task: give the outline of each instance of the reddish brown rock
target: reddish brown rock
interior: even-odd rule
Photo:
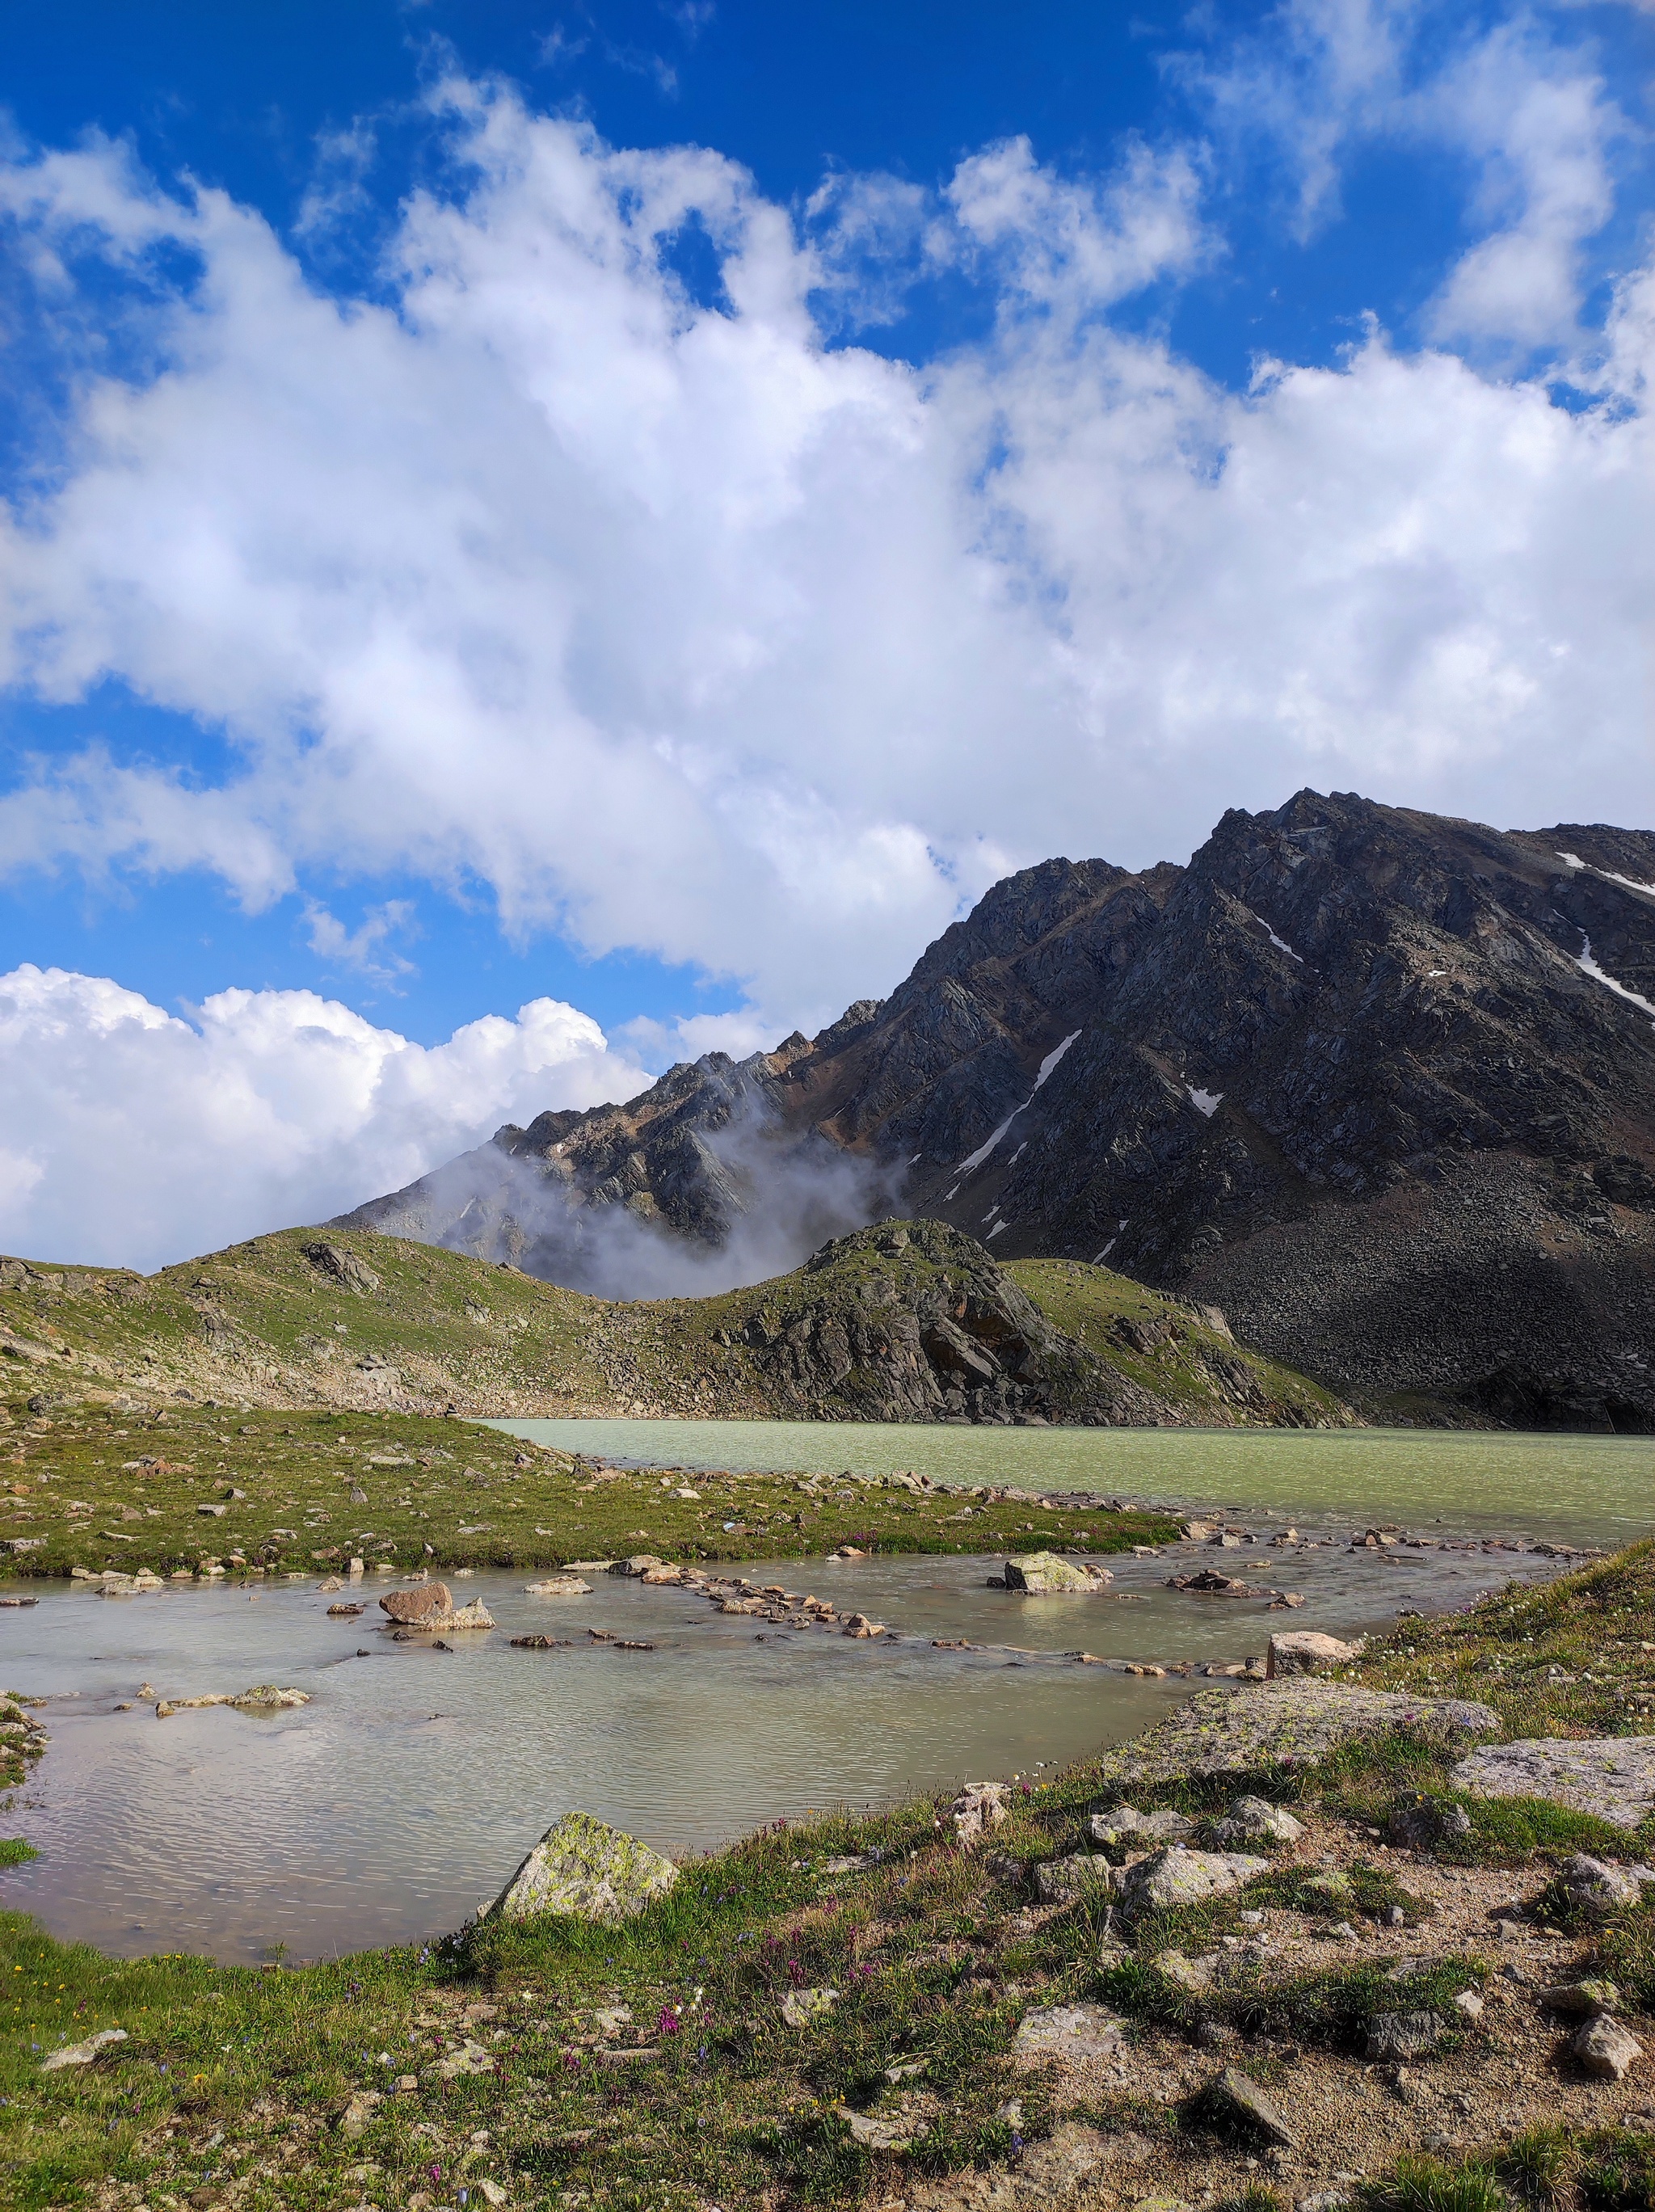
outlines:
[[[448,1624],[454,1613],[453,1595],[446,1585],[438,1581],[392,1592],[379,1600],[380,1607],[391,1620],[403,1626],[433,1626]]]

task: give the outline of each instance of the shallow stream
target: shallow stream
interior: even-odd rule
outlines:
[[[52,1745],[8,1824],[41,1849],[39,1860],[0,1875],[0,1901],[34,1912],[54,1931],[122,1954],[186,1948],[235,1960],[344,1952],[450,1929],[499,1889],[528,1846],[566,1809],[586,1808],[676,1856],[710,1849],[762,1821],[1066,1761],[1143,1728],[1191,1686],[1081,1663],[1072,1654],[1165,1663],[1244,1660],[1283,1624],[1345,1634],[1389,1625],[1400,1609],[1452,1607],[1516,1573],[1550,1573],[1556,1563],[1482,1539],[1359,1553],[1310,1514],[1299,1525],[1325,1540],[1290,1550],[1260,1540],[1237,1551],[1180,1545],[1150,1558],[1118,1557],[1107,1595],[1035,1599],[985,1587],[999,1559],[961,1555],[752,1563],[748,1574],[884,1620],[894,1633],[871,1642],[724,1614],[693,1594],[597,1574],[589,1597],[530,1596],[525,1574],[479,1574],[456,1583],[457,1594],[483,1599],[500,1626],[439,1650],[384,1633],[371,1582],[360,1619],[329,1618],[333,1596],[309,1582],[257,1589],[187,1585],[114,1600],[53,1584],[33,1607],[0,1612],[1,1681],[40,1698]],[[262,1717],[216,1707],[158,1718],[139,1687],[169,1697],[239,1691],[264,1680],[303,1688],[307,1706]],[[1172,1572],[1210,1564],[1259,1586],[1257,1597],[1197,1596],[1165,1587]],[[548,1652],[512,1649],[510,1637],[537,1631],[570,1642]],[[588,1626],[654,1646],[635,1652],[588,1640]],[[1299,1610],[1269,1612],[1270,1588],[1301,1592]]]

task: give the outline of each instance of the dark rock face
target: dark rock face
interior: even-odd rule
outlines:
[[[1002,1425],[1034,1420],[1152,1425],[1178,1418],[1164,1401],[1138,1387],[1054,1327],[973,1239],[938,1222],[883,1224],[830,1243],[777,1287],[777,1302],[754,1313],[743,1330],[743,1369],[771,1403],[804,1413],[890,1422],[957,1420]]]
[[[989,1243],[997,1260],[1047,1255],[1100,1262],[1226,1313],[1240,1340],[1377,1405],[1547,1426],[1655,1431],[1655,833],[1582,824],[1519,834],[1306,790],[1271,814],[1228,813],[1189,864],[1131,874],[1101,861],[1051,860],[1006,879],[932,945],[888,1001],[859,1003],[830,1030],[737,1066],[718,1054],[676,1070],[627,1107],[545,1116],[484,1148],[560,1179],[585,1208],[616,1205],[716,1245],[744,1197],[718,1133],[747,1114],[775,1140],[901,1167],[903,1211],[937,1217]],[[970,1376],[974,1351],[949,1339],[939,1315],[924,1357]],[[409,1231],[410,1193],[347,1218]]]

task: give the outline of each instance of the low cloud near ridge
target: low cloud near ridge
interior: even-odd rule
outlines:
[[[549,1105],[584,1107],[634,1094],[648,1080],[631,1060],[611,1054],[591,1018],[551,999],[531,1001],[512,1020],[491,1016],[463,1026],[443,1045],[422,1048],[307,991],[227,991],[209,998],[188,1023],[105,980],[26,965],[0,978],[0,1250],[42,1259],[152,1268],[276,1227],[324,1219],[476,1144],[504,1118],[527,1118]]]

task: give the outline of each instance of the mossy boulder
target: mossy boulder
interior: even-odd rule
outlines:
[[[549,1914],[566,1915],[603,1922],[617,1922],[632,1917],[671,1889],[679,1877],[676,1864],[636,1839],[581,1812],[572,1812],[554,1825],[524,1858],[505,1888],[482,1916],[522,1921]]]

